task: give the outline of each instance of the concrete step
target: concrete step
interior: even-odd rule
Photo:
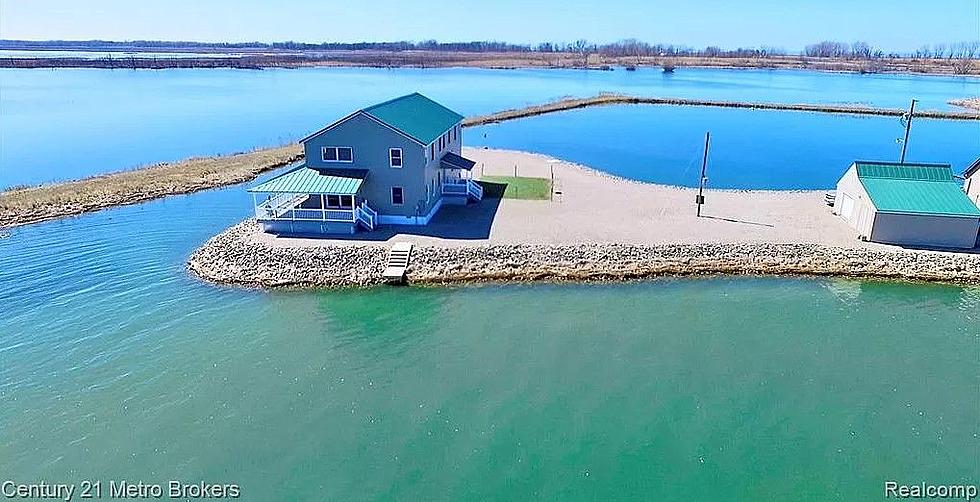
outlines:
[[[387,282],[404,282],[406,271],[409,264],[413,247],[412,243],[402,242],[394,244],[389,252],[386,263],[386,267],[383,273],[383,279]]]

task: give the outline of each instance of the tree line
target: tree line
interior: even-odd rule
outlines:
[[[872,46],[865,42],[856,42],[848,43],[833,41],[824,41],[815,44],[807,45],[804,50],[804,55],[811,57],[844,58],[851,59],[878,59],[886,57],[912,57],[918,59],[974,59],[980,52],[980,41],[963,42],[947,44],[924,45],[915,51],[903,54],[891,52],[886,54],[882,49]]]
[[[628,39],[610,43],[598,44],[581,39],[573,42],[528,44],[517,44],[495,41],[439,42],[435,40],[383,42],[358,42],[350,43],[334,42],[312,43],[288,41],[274,42],[209,42],[149,40],[121,41],[92,40],[80,41],[53,40],[47,41],[0,40],[0,49],[30,50],[36,49],[85,50],[169,50],[184,49],[224,51],[233,50],[336,51],[363,51],[368,50],[394,52],[418,50],[442,52],[562,53],[597,54],[611,57],[646,56],[660,57],[691,56],[726,58],[741,58],[791,55],[784,49],[772,46],[726,49],[715,46],[700,48],[670,44],[653,44],[634,39]],[[907,57],[933,59],[973,59],[980,55],[980,40],[947,44],[925,45],[914,51],[905,53],[889,52],[862,41],[851,42],[825,41],[807,45],[798,55],[810,57],[856,59],[879,59],[887,57]]]

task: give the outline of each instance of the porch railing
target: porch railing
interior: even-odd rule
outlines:
[[[268,207],[264,204],[256,207],[256,213],[257,219],[264,220],[314,221],[345,222],[355,222],[354,209],[318,209],[296,208],[279,209],[272,207]]]
[[[373,230],[377,224],[377,220],[378,216],[377,212],[368,206],[367,202],[365,200],[355,209],[354,214],[358,222],[362,223],[368,230]]]
[[[467,180],[445,180],[442,185],[442,193],[448,195],[467,195]]]
[[[476,200],[482,200],[483,194],[483,189],[481,185],[475,181],[468,179],[462,179],[458,180],[447,180],[442,183],[442,193],[445,195],[463,195],[468,196]]]
[[[478,183],[472,180],[467,180],[467,191],[468,195],[478,201],[482,200],[483,196],[483,187]]]

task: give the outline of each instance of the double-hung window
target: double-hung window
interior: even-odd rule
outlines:
[[[345,147],[327,146],[322,148],[322,160],[326,162],[342,162],[349,163],[353,162],[353,156],[352,147]]]
[[[391,203],[394,205],[404,205],[404,200],[403,187],[393,186],[391,189]]]
[[[353,204],[352,196],[348,195],[326,195],[325,197],[327,209],[351,209]]]
[[[402,148],[389,148],[389,155],[390,167],[395,168],[401,168],[403,165]]]

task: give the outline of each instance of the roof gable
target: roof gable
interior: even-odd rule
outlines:
[[[365,108],[362,111],[422,143],[426,145],[434,141],[447,130],[465,118],[463,116],[418,93],[414,93]]]
[[[906,164],[860,161],[855,163],[859,179],[878,211],[887,212],[959,216],[980,217],[980,209],[970,201],[953,177],[951,167],[947,164]]]
[[[980,156],[964,171],[963,176],[966,177],[970,177],[980,171]]]

